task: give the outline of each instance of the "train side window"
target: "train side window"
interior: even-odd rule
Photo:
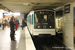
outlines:
[[[39,22],[38,21],[37,15],[35,13],[35,23]]]
[[[31,14],[30,16],[30,25],[31,23]]]
[[[31,15],[29,15],[28,17],[28,21],[31,25]]]

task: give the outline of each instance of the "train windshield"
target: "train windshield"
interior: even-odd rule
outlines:
[[[41,25],[39,24],[43,25],[47,24],[45,25],[51,25],[52,23],[54,27],[54,21],[55,23],[54,16],[54,12],[50,11],[35,11],[34,16],[34,21],[35,25],[38,24],[36,25]]]
[[[51,21],[52,22],[54,22],[53,12],[49,11],[36,11],[35,14],[35,23],[47,23]]]

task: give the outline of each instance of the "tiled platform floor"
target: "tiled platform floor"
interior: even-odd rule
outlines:
[[[14,33],[16,33],[15,38],[16,36],[16,41],[11,41],[10,38],[10,28],[9,27],[5,27],[5,29],[4,30],[0,29],[0,50],[17,50],[19,45],[17,44],[19,44],[20,34],[24,32],[21,28],[17,28],[19,29]]]
[[[22,28],[20,26],[18,29],[15,33],[16,34],[15,37],[16,37],[16,41],[11,41],[10,36],[10,28],[9,27],[5,27],[5,29],[3,31],[0,27],[0,50],[31,50],[29,49],[33,50],[36,50],[34,46],[33,42],[28,31],[27,27],[25,27],[22,31]]]

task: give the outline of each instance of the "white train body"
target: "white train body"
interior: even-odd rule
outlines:
[[[27,26],[29,30],[29,31],[31,34],[32,35],[46,34],[56,35],[55,34],[55,22],[54,11],[50,10],[35,10],[37,11],[32,11],[28,14],[26,19],[27,21]],[[51,20],[52,20],[52,21],[51,22]]]

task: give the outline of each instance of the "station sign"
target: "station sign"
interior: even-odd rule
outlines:
[[[65,14],[70,13],[70,4],[66,5],[64,7],[64,12]]]

